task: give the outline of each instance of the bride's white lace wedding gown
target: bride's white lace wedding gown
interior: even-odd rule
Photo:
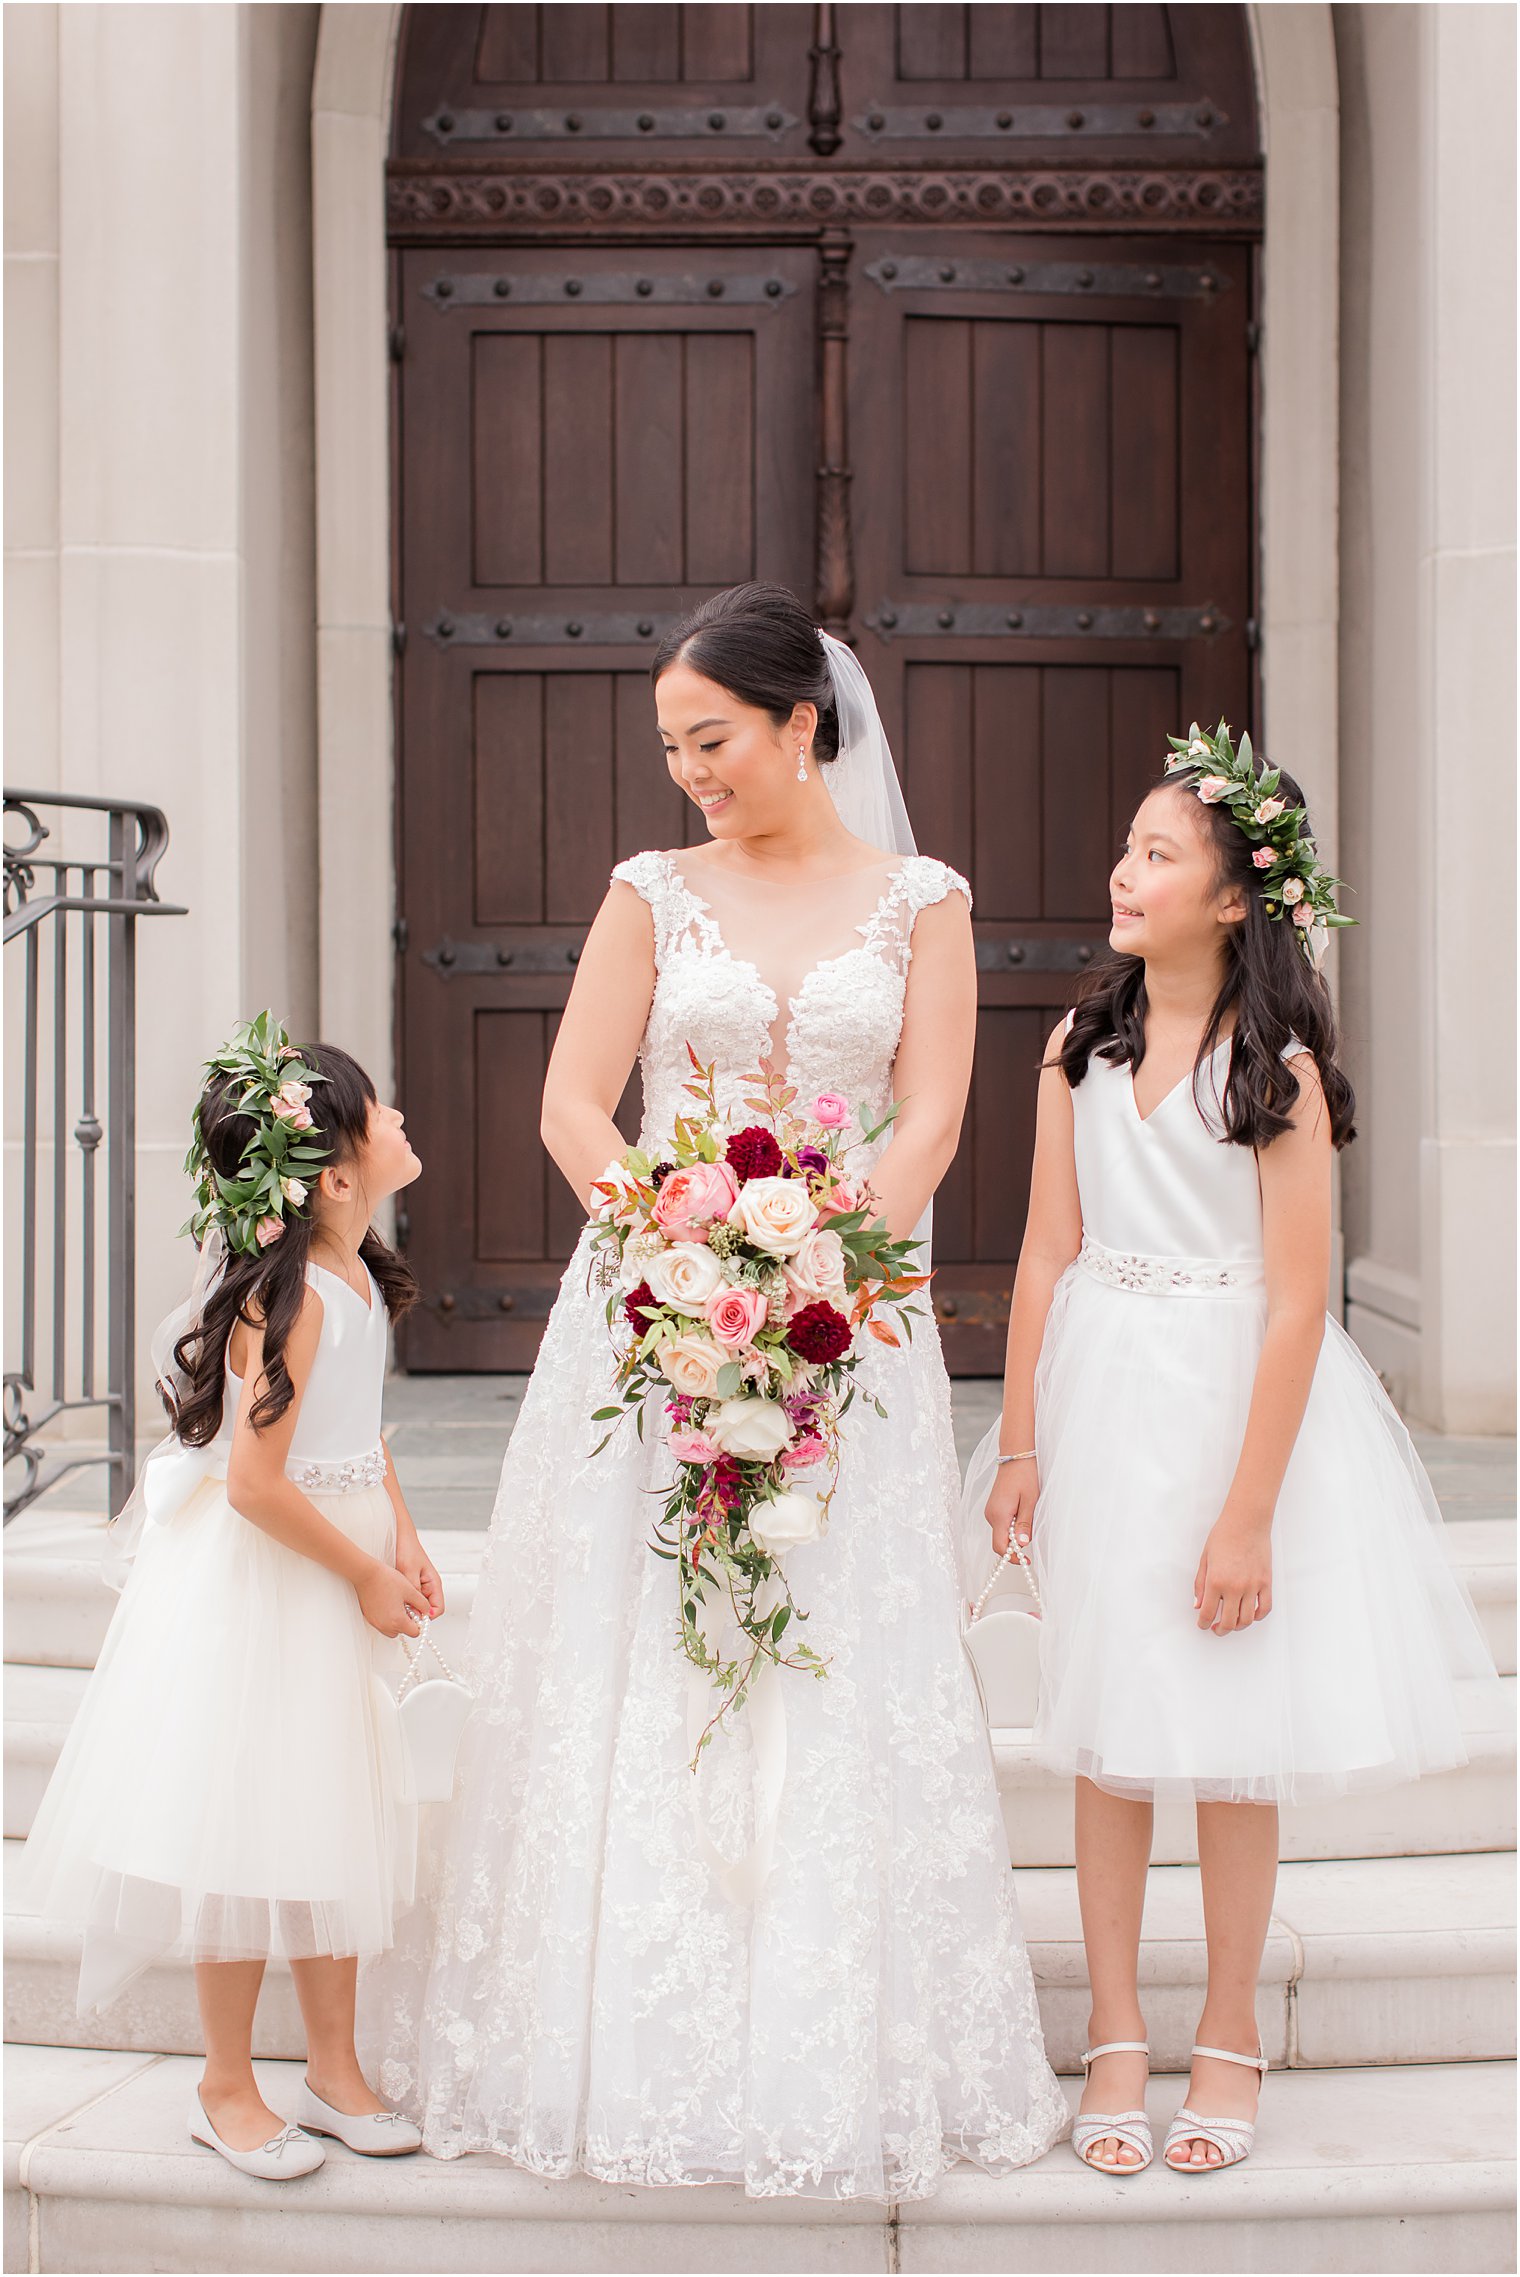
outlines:
[[[826,1539],[789,1555],[788,1578],[827,1676],[783,1670],[788,1759],[770,1872],[752,1908],[724,1896],[696,1840],[687,1720],[688,1664],[678,1649],[672,1569],[647,1548],[672,1465],[659,1430],[642,1443],[630,1425],[593,1461],[613,1363],[603,1292],[589,1285],[585,1239],[568,1267],[507,1454],[472,1619],[468,1671],[478,1694],[453,1803],[433,1839],[432,1886],[361,1988],[361,2044],[385,2099],[416,2117],[435,2156],[493,2150],[551,2177],[582,2170],[618,2183],[742,2182],[750,2193],[907,2199],[926,2195],[958,2156],[1003,2173],[1037,2158],[1067,2131],[1067,2106],[1045,2059],[983,1724],[962,1646],[951,1517],[959,1494],[946,1377],[932,1322],[898,1352],[874,1344],[860,1370],[887,1418],[858,1396],[846,1419],[842,1475]],[[719,1095],[737,1128],[750,1121],[743,1078],[779,1046],[805,1104],[823,1089],[842,1093],[874,1123],[890,1102],[916,912],[965,884],[938,861],[914,856],[804,890],[734,882],[697,854],[644,853],[617,869],[652,909],[658,979],[640,1054],[646,1104],[640,1143],[657,1156],[683,1103],[688,1044],[718,1068]],[[703,1759],[704,1809],[743,1849],[752,1784],[744,1714]]]

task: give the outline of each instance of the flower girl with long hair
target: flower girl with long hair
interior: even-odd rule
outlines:
[[[1156,1789],[1170,1783],[1195,1797],[1208,1955],[1207,1991],[1187,2096],[1166,2140],[1166,2163],[1194,2172],[1235,2164],[1249,2153],[1263,2072],[1254,2001],[1279,1857],[1277,1804],[1398,1782],[1466,1760],[1454,1678],[1493,1674],[1480,1628],[1441,1550],[1439,1509],[1404,1428],[1369,1367],[1327,1311],[1334,1151],[1352,1139],[1353,1101],[1316,952],[1339,917],[1294,779],[1259,764],[1221,729],[1176,740],[1164,777],[1142,802],[1111,878],[1113,958],[1086,979],[1075,1012],[1051,1037],[1040,1090],[1030,1210],[1013,1299],[1002,1422],[968,1476],[967,1514],[984,1506],[999,1557],[1032,1546],[1044,1608],[1037,1743],[1047,1763],[1076,1774],[1077,1873],[1092,1993],[1088,2082],[1072,2145],[1104,2173],[1138,2172],[1154,2155],[1143,2100],[1148,2064],[1136,1969]]]
[[[93,1675],[37,1817],[23,1863],[24,1905],[83,1931],[80,2013],[108,2005],[150,1964],[170,1956],[194,1961],[207,2061],[190,2117],[191,2136],[255,2177],[287,2180],[323,2164],[319,2133],[378,2157],[417,2149],[418,2130],[380,2106],[360,2071],[352,2033],[357,1963],[390,1945],[394,1904],[410,1892],[416,1813],[405,1797],[395,1709],[378,1676],[374,1639],[419,1634],[419,1616],[442,1612],[442,1590],[415,1532],[379,1432],[388,1325],[414,1298],[412,1274],[371,1229],[374,1210],[421,1171],[401,1122],[350,1055],[325,1043],[296,1050],[266,1012],[210,1062],[187,1167],[196,1174],[202,1290],[185,1311],[162,1386],[173,1433],[149,1461],[121,1527],[142,1520],[136,1556]],[[266,1960],[288,1959],[307,2030],[308,2062],[295,2125],[267,2108],[251,2067],[252,2023]]]

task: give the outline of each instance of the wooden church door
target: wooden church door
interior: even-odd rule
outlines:
[[[658,633],[698,597],[749,576],[785,581],[856,647],[878,693],[922,846],[963,868],[976,890],[979,1056],[964,1140],[936,1209],[937,1304],[953,1369],[994,1370],[1022,1226],[1039,1047],[1106,932],[1106,876],[1127,815],[1179,719],[1250,715],[1252,582],[1252,295],[1261,183],[1243,10],[1231,7],[619,6],[413,8],[406,13],[389,188],[396,386],[398,1041],[403,1100],[428,1168],[402,1225],[425,1295],[405,1334],[406,1364],[430,1370],[529,1366],[581,1213],[537,1139],[541,1080],[580,945],[617,858],[702,836],[700,819],[664,776],[646,669]],[[637,1076],[618,1119],[636,1127]]]

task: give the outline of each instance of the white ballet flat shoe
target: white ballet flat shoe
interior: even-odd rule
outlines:
[[[1148,2117],[1143,2108],[1112,2115],[1080,2113],[1074,2121],[1070,2141],[1079,2159],[1097,2173],[1122,2177],[1142,2173],[1154,2158],[1154,2145]],[[1087,2153],[1100,2141],[1112,2138],[1136,2152],[1137,2158],[1133,2165],[1110,2164],[1092,2159]],[[1148,2043],[1117,2042],[1104,2044],[1084,2052],[1082,2058],[1084,2082],[1093,2062],[1106,2054],[1124,2052],[1150,2053]]]
[[[1248,2158],[1254,2143],[1255,2123],[1231,2118],[1205,2118],[1183,2105],[1169,2128],[1163,2152],[1163,2160],[1175,2172],[1191,2175],[1220,2172]],[[1221,2060],[1256,2070],[1263,2081],[1269,2069],[1269,2059],[1260,2054],[1254,2058],[1237,2052],[1195,2044],[1190,2055]],[[1211,2144],[1221,2152],[1220,2164],[1195,2165],[1190,2161],[1174,2162],[1170,2153],[1182,2143],[1198,2139]]]
[[[317,2170],[325,2163],[325,2150],[296,2124],[289,2124],[262,2146],[248,2151],[235,2148],[222,2139],[206,2114],[198,2090],[189,2121],[191,2139],[217,2152],[236,2170],[258,2179],[289,2181]]]
[[[394,2157],[418,2151],[422,2144],[422,2132],[402,2115],[391,2111],[360,2115],[345,2114],[321,2099],[304,2079],[298,2103],[298,2125],[310,2133],[334,2137],[359,2155],[374,2157]]]

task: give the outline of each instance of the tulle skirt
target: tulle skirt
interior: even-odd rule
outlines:
[[[107,2005],[151,1962],[171,1955],[202,1962],[379,1954],[391,1943],[393,1908],[411,1892],[415,1811],[407,1802],[394,1698],[380,1676],[400,1650],[367,1627],[350,1583],[273,1540],[230,1507],[223,1481],[205,1479],[173,1517],[145,1528],[137,1558],[23,1856],[16,1903],[84,1931],[80,2013]],[[324,1516],[374,1556],[392,1555],[395,1519],[384,1488],[312,1496]]]
[[[1041,1486],[1034,1532],[1034,1565],[1044,1603],[1036,1745],[1044,1762],[1123,1796],[1149,1796],[1158,1785],[1191,1788],[1197,1800],[1291,1802],[1403,1782],[1466,1761],[1459,1683],[1495,1676],[1478,1620],[1444,1550],[1440,1509],[1404,1426],[1354,1343],[1330,1320],[1272,1527],[1272,1610],[1264,1621],[1222,1637],[1197,1626],[1193,1589],[1205,1541],[1224,1504],[1239,1458],[1267,1314],[1262,1290],[1181,1295],[1116,1288],[1074,1265],[1056,1288],[1038,1369],[1036,1430]]]

